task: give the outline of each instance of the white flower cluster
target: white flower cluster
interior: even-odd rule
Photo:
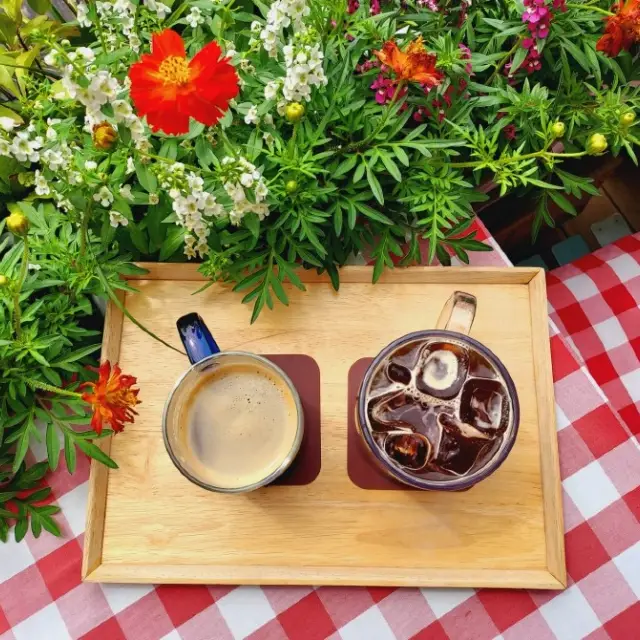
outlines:
[[[310,14],[310,9],[307,5],[305,0],[276,0],[271,6],[267,15],[266,25],[261,30],[259,34],[264,48],[268,53],[270,57],[277,58],[278,44],[283,30],[293,24],[294,31],[302,28],[302,19]],[[252,24],[252,31],[257,32],[261,25],[257,21]]]
[[[171,8],[163,3],[156,0],[145,0],[144,3],[149,10],[156,13],[158,17],[162,20],[171,12]]]
[[[145,129],[141,120],[135,114],[129,102],[121,96],[127,91],[108,70],[103,69],[97,70],[95,66],[91,65],[95,58],[93,51],[85,47],[81,47],[75,50],[85,66],[82,73],[88,82],[88,87],[83,87],[76,81],[79,71],[73,64],[69,64],[64,67],[62,82],[64,92],[53,96],[60,99],[77,99],[86,108],[85,121],[85,129],[88,133],[92,132],[94,126],[108,120],[112,120],[115,125],[123,125],[129,128],[132,139],[135,143],[137,148],[143,150],[147,148],[149,143],[145,135]],[[104,105],[111,105],[113,112],[113,118],[107,118],[102,111]]]
[[[42,136],[35,135],[35,126],[31,123],[27,128],[17,132],[11,141],[3,135],[0,139],[0,156],[13,156],[18,162],[39,162],[41,155],[40,149],[43,147],[44,141]]]
[[[324,72],[323,65],[324,55],[320,47],[320,43],[308,44],[304,43],[296,44],[293,39],[283,49],[285,57],[286,73],[282,91],[286,101],[293,102],[304,100],[309,101],[311,97],[311,87],[326,86],[328,81]]]
[[[172,207],[177,217],[179,224],[187,230],[185,237],[185,253],[188,258],[204,257],[209,251],[208,240],[211,218],[217,218],[225,215],[224,209],[217,201],[215,196],[204,189],[204,180],[193,172],[186,173],[183,163],[175,162],[161,178],[161,187],[168,191],[169,196],[172,200]]]
[[[201,24],[205,23],[205,20],[200,9],[197,7],[191,7],[189,15],[185,19],[188,25],[193,29],[197,28]]]
[[[229,217],[232,224],[239,225],[243,217],[248,213],[256,213],[261,221],[269,214],[269,208],[264,201],[269,193],[263,177],[254,165],[245,158],[241,157],[235,158],[227,155],[222,161],[223,186],[227,194],[233,202]],[[246,196],[250,194],[251,200]]]

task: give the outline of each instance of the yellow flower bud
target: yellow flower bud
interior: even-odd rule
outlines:
[[[298,188],[298,184],[296,180],[288,180],[285,185],[285,189],[288,194],[290,194],[294,193],[297,189]]]
[[[8,277],[4,275],[0,275],[0,288],[2,288],[8,286],[9,282],[10,282]]]
[[[26,235],[29,228],[29,222],[27,217],[23,214],[17,211],[15,211],[7,217],[6,222],[7,229],[17,236],[22,236]]]
[[[297,102],[292,102],[285,107],[285,116],[287,120],[291,123],[296,123],[300,121],[304,115],[305,111],[305,107],[301,104]]]
[[[561,138],[564,136],[566,128],[564,123],[560,121],[556,121],[551,127],[551,131],[555,138]]]
[[[591,136],[588,141],[586,147],[587,152],[591,155],[595,155],[603,153],[607,149],[608,145],[607,141],[604,135],[597,133]]]
[[[624,126],[629,126],[633,124],[636,118],[636,114],[632,111],[628,111],[621,115],[620,119],[620,123]]]
[[[103,150],[108,150],[112,148],[116,142],[118,136],[117,132],[111,124],[107,122],[102,122],[102,123],[94,125],[93,130],[93,141],[96,148]]]

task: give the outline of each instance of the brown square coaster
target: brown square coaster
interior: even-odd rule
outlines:
[[[317,363],[311,356],[300,354],[266,354],[265,357],[281,368],[291,379],[299,394],[304,412],[304,434],[299,453],[289,468],[271,484],[273,485],[300,486],[312,483],[318,476],[321,466],[321,440],[320,429],[321,423],[320,400],[320,371]]]
[[[355,485],[362,489],[377,490],[421,491],[420,490],[397,482],[377,467],[360,436],[356,424],[356,415],[357,395],[366,370],[374,358],[362,358],[354,363],[351,367],[348,376],[348,402],[347,409],[348,421],[347,466],[348,476]]]

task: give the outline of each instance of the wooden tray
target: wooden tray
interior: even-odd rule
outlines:
[[[141,293],[123,296],[127,310],[168,342],[180,346],[174,320],[190,310],[202,314],[221,347],[273,354],[298,353],[311,355],[321,368],[321,474],[309,485],[268,487],[245,495],[214,494],[189,483],[172,465],[161,438],[161,411],[175,381],[188,365],[187,359],[157,343],[128,320],[113,304],[108,308],[102,358],[119,361],[124,371],[138,377],[142,402],[136,423],[104,445],[121,467],[116,472],[92,463],[82,574],[86,580],[102,582],[355,585],[562,588],[566,585],[562,510],[544,278],[543,270],[528,268],[409,268],[386,273],[375,286],[368,267],[343,268],[339,294],[333,291],[326,277],[301,272],[307,293],[287,287],[292,305],[265,311],[253,327],[249,323],[251,308],[240,304],[240,295],[219,284],[192,296],[201,283],[195,265],[146,264],[150,272],[134,283]],[[363,490],[352,484],[347,473],[347,377],[350,366],[362,357],[373,356],[386,344],[405,333],[434,326],[445,301],[458,288],[478,297],[478,314],[471,334],[501,357],[516,383],[522,409],[519,436],[509,458],[496,473],[469,491],[461,493]]]

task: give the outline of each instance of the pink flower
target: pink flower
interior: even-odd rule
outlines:
[[[353,14],[358,10],[359,6],[359,0],[349,0],[348,4],[347,13],[351,15],[352,14]]]
[[[380,0],[371,0],[370,3],[370,14],[373,15],[378,15],[381,11]]]
[[[510,124],[506,126],[505,126],[503,130],[505,137],[509,140],[515,140],[517,131],[515,125],[511,124]]]

